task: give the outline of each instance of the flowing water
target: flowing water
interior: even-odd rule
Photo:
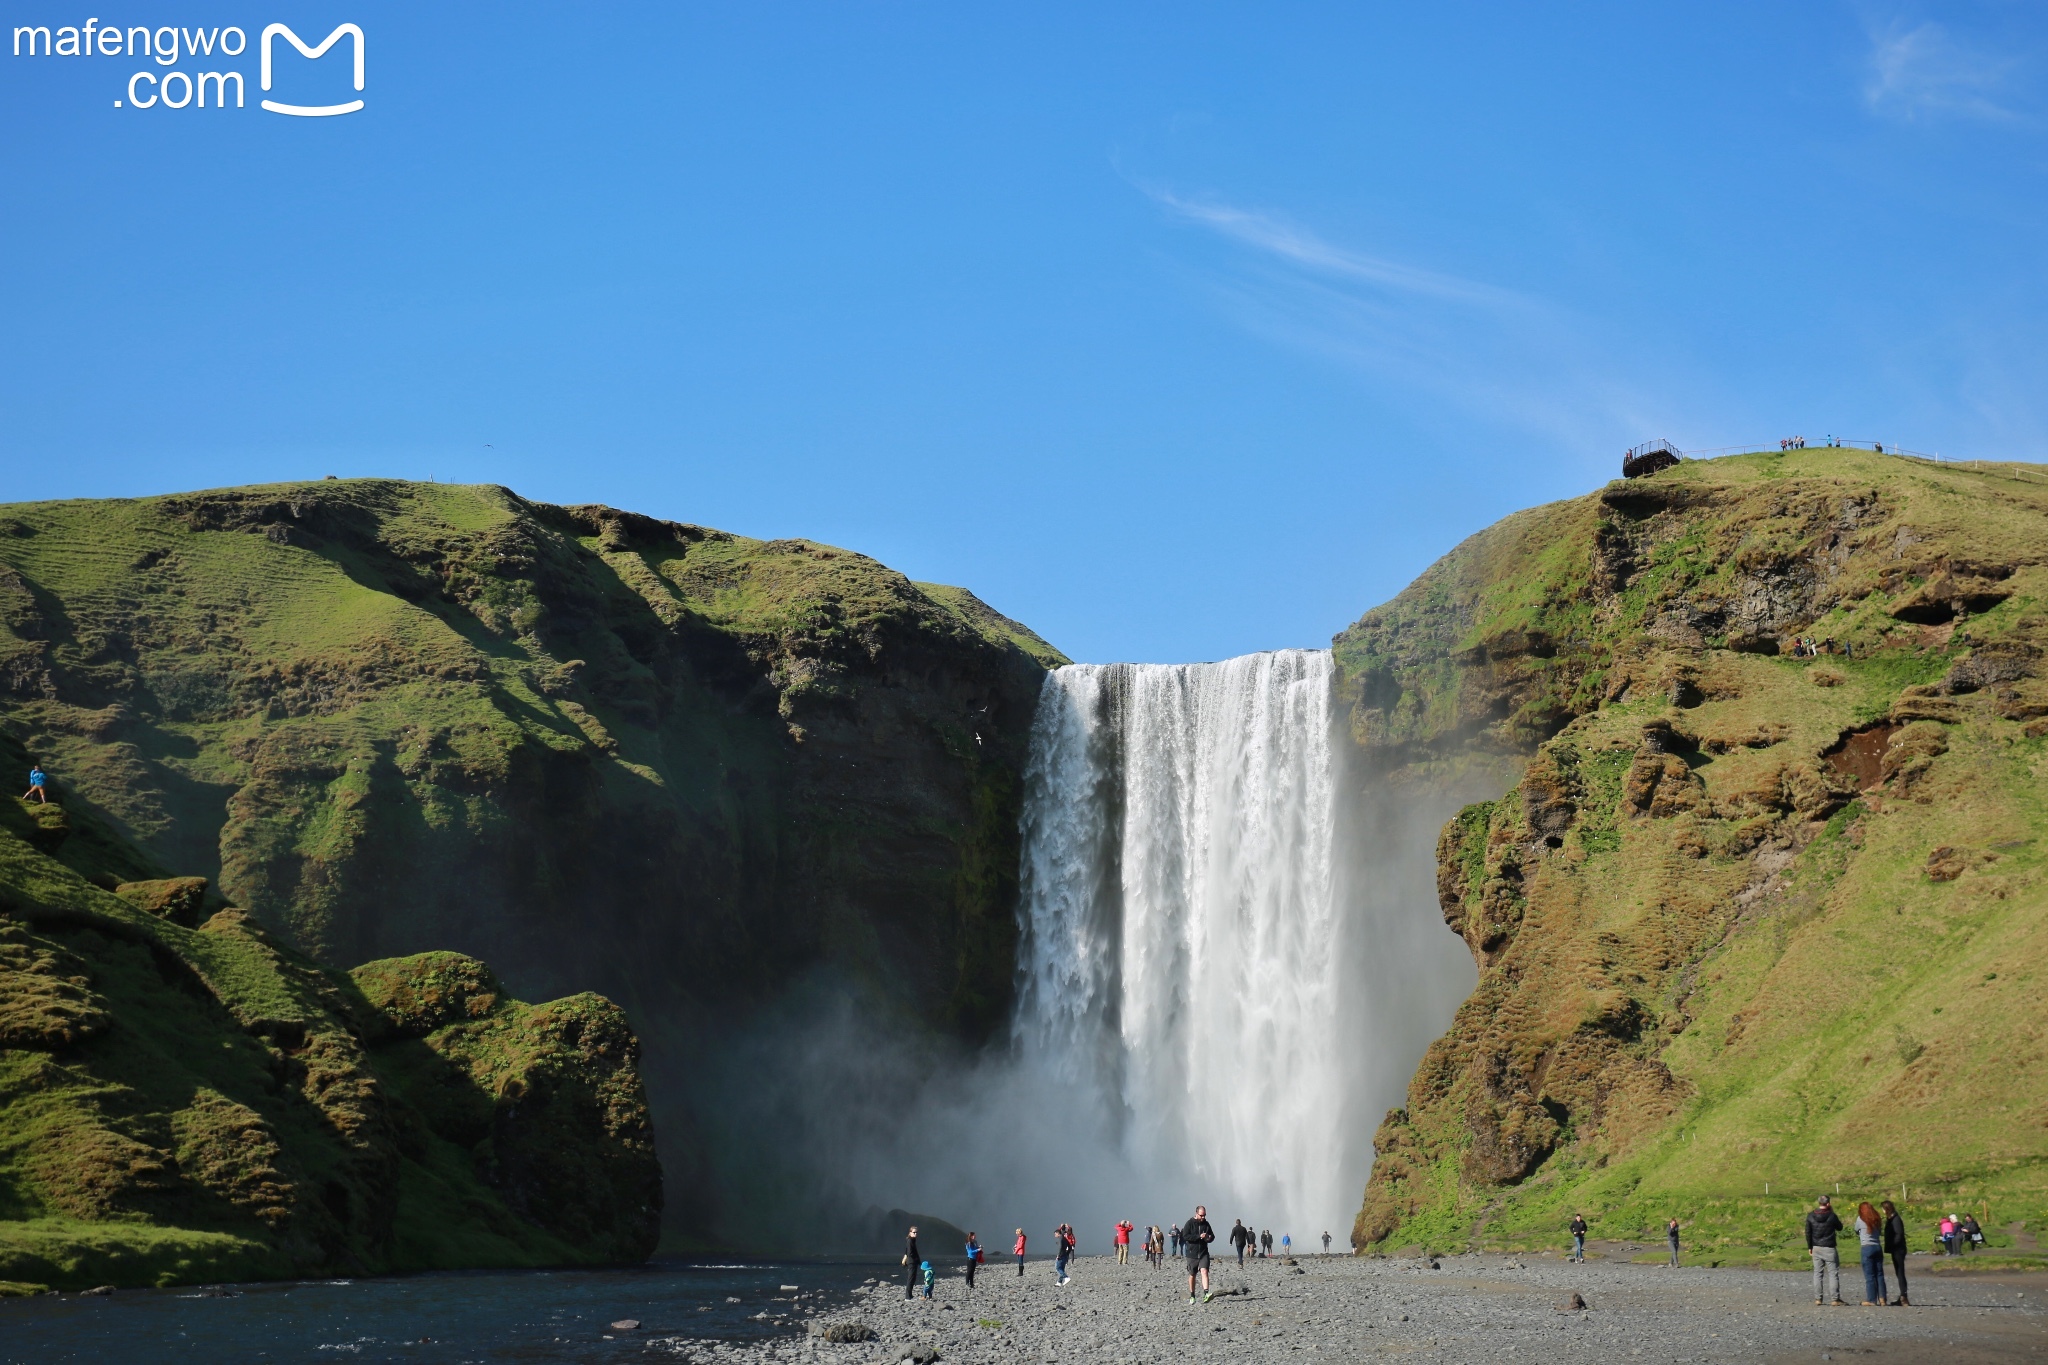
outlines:
[[[1098,1123],[1135,1169],[1173,1175],[1217,1206],[1277,1227],[1346,1226],[1364,1173],[1342,1155],[1357,1143],[1355,1014],[1339,986],[1357,918],[1340,905],[1335,851],[1338,791],[1332,745],[1332,657],[1323,651],[1286,650],[1197,665],[1070,665],[1048,676],[1037,711],[1026,778],[1022,878],[1024,934],[1015,1039],[1023,1056],[1091,1098]]]
[[[454,1273],[373,1279],[284,1282],[209,1289],[130,1290],[103,1298],[69,1295],[0,1302],[0,1361],[8,1365],[164,1361],[228,1365],[258,1362],[337,1360],[437,1365],[484,1361],[563,1365],[612,1365],[661,1359],[696,1359],[707,1342],[753,1340],[796,1333],[795,1313],[819,1303],[841,1303],[866,1278],[895,1276],[895,1267],[844,1263],[708,1264],[660,1260],[641,1267],[591,1271]],[[612,1321],[639,1319],[632,1330],[613,1329]]]

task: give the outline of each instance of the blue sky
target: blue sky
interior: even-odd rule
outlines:
[[[347,20],[366,32],[365,108],[345,117],[299,120],[258,110],[256,46],[175,67],[244,71],[246,109],[113,107],[148,56],[0,57],[0,499],[121,495],[336,473],[501,482],[535,499],[606,502],[758,536],[805,536],[869,552],[917,577],[963,583],[1081,659],[1189,660],[1326,640],[1468,533],[1516,508],[1597,488],[1630,442],[1664,435],[1691,449],[1843,433],[1961,457],[2048,459],[2048,11],[2040,6],[1207,4],[343,5],[151,3],[124,14],[9,0],[7,25],[292,26],[310,42]],[[314,65],[280,48],[278,95],[318,102],[349,97],[345,49]]]

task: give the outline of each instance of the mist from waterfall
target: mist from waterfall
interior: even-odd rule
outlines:
[[[1075,1087],[1095,1107],[1094,1122],[1134,1168],[1208,1191],[1211,1206],[1279,1227],[1345,1226],[1359,1196],[1358,1014],[1340,974],[1354,955],[1356,922],[1338,904],[1331,655],[1291,649],[1196,665],[1071,665],[1048,676],[1037,712],[1026,782],[1021,879],[1023,929],[1016,1040],[1024,1061]]]
[[[1010,1033],[977,1050],[881,1009],[867,985],[816,974],[798,981],[743,1033],[719,1045],[700,1068],[712,1155],[740,1244],[817,1250],[851,1246],[847,1229],[868,1211],[901,1208],[1002,1237],[1023,1225],[1037,1248],[1060,1220],[1081,1229],[1083,1251],[1101,1251],[1116,1219],[1167,1226],[1204,1201],[1223,1229],[1238,1216],[1311,1247],[1326,1229],[1343,1249],[1372,1163],[1371,1135],[1475,980],[1470,958],[1435,907],[1436,831],[1462,803],[1498,793],[1497,776],[1454,790],[1392,790],[1362,770],[1337,710],[1330,654],[1292,649],[1196,665],[1070,665],[1047,675],[1036,712],[1024,784],[1016,1004]]]

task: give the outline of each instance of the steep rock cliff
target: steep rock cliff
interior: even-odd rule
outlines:
[[[1437,847],[1440,908],[1479,966],[1479,983],[1375,1137],[1376,1163],[1353,1234],[1354,1245],[1548,1244],[1579,1207],[1609,1236],[1642,1236],[1677,1214],[1703,1255],[1767,1260],[1797,1246],[1797,1204],[1825,1187],[1908,1194],[1915,1218],[1941,1202],[1998,1205],[2005,1220],[2048,1212],[2048,1048],[2033,1004],[2048,922],[2048,669],[2048,472],[2024,465],[1948,466],[1833,449],[1692,463],[1513,517],[1469,541],[1339,639],[1354,737],[1377,780],[1422,791],[1496,772],[1498,798],[1468,806],[1444,827]]]
[[[453,949],[489,961],[517,993],[535,998],[594,989],[625,1006],[641,1032],[678,1226],[698,1230],[718,1220],[692,1083],[705,1049],[818,971],[914,1028],[975,1041],[1005,1016],[1013,969],[1018,777],[1039,680],[1057,652],[960,589],[917,584],[865,557],[806,541],[763,542],[605,508],[536,505],[500,488],[345,480],[130,500],[0,507],[0,724],[49,766],[70,801],[100,816],[150,864],[118,873],[120,881],[196,874],[288,944],[340,969],[394,955]]]

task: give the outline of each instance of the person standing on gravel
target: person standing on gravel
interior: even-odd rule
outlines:
[[[1891,1258],[1895,1272],[1899,1290],[1893,1306],[1909,1306],[1905,1264],[1908,1247],[1908,1236],[1905,1224],[1891,1200],[1884,1200],[1881,1206],[1885,1218],[1883,1232],[1883,1249]]]
[[[906,1239],[903,1263],[907,1269],[905,1296],[907,1300],[914,1297],[921,1273],[922,1258],[919,1252],[917,1227],[913,1225],[908,1228]]]
[[[1841,1306],[1839,1257],[1836,1238],[1844,1226],[1831,1207],[1831,1196],[1821,1195],[1815,1209],[1806,1216],[1804,1225],[1807,1245],[1814,1267],[1815,1304],[1820,1305],[1830,1302]]]
[[[967,1289],[972,1290],[977,1269],[983,1262],[983,1251],[977,1234],[970,1231],[965,1245],[966,1267],[965,1277]]]
[[[1116,1260],[1119,1265],[1127,1265],[1130,1236],[1136,1226],[1126,1217],[1115,1224],[1115,1238]]]
[[[1329,1254],[1329,1249],[1331,1241],[1331,1235],[1327,1230],[1321,1234],[1321,1239],[1324,1255]]]
[[[1588,1231],[1588,1225],[1582,1214],[1574,1213],[1568,1225],[1569,1232],[1573,1239],[1573,1250],[1571,1260],[1583,1263],[1585,1256],[1585,1241]]]
[[[1069,1281],[1068,1266],[1077,1246],[1077,1240],[1070,1225],[1062,1223],[1056,1230],[1056,1275],[1058,1284],[1063,1285]]]
[[[1178,1224],[1170,1226],[1169,1233],[1173,1255],[1177,1258],[1182,1254],[1183,1246],[1183,1234],[1182,1227]]]
[[[1016,1231],[1013,1251],[1017,1261],[1017,1272],[1019,1277],[1023,1277],[1025,1273],[1027,1238],[1024,1230],[1020,1227]]]
[[[1194,1304],[1196,1296],[1196,1284],[1198,1275],[1204,1303],[1214,1297],[1210,1290],[1210,1245],[1214,1239],[1213,1229],[1207,1219],[1205,1206],[1197,1206],[1194,1217],[1181,1226],[1180,1230],[1186,1250],[1186,1266],[1188,1274],[1189,1302]],[[1234,1238],[1242,1228],[1241,1220],[1233,1233]]]
[[[1678,1268],[1680,1264],[1680,1221],[1674,1216],[1667,1223],[1667,1237],[1669,1248],[1669,1268]]]
[[[1881,1218],[1877,1210],[1866,1200],[1859,1205],[1853,1225],[1859,1239],[1859,1258],[1864,1280],[1864,1296],[1862,1306],[1885,1306],[1887,1298],[1884,1276],[1884,1256]]]
[[[1243,1266],[1247,1247],[1251,1242],[1252,1238],[1250,1231],[1244,1226],[1241,1219],[1236,1219],[1230,1237],[1230,1241],[1236,1252],[1240,1269]]]

